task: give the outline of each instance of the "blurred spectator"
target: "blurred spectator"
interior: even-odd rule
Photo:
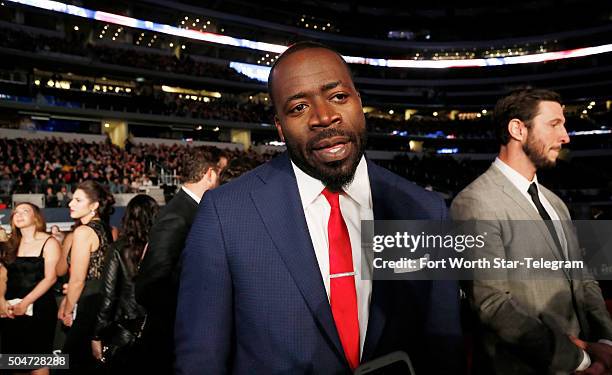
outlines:
[[[53,191],[53,187],[49,185],[46,189],[45,198],[45,207],[49,208],[52,207],[58,207],[58,202],[56,194]]]
[[[57,206],[60,207],[68,207],[68,203],[72,198],[72,192],[68,191],[65,185],[62,185],[56,195]]]
[[[45,194],[48,207],[66,207],[73,196],[71,191],[79,181],[93,179],[108,186],[112,194],[136,192],[142,186],[154,186],[153,178],[158,185],[168,182],[159,180],[158,173],[163,167],[166,176],[175,172],[179,176],[183,173],[182,166],[179,162],[193,147],[189,146],[173,145],[134,144],[129,152],[114,145],[106,143],[87,143],[83,140],[73,142],[55,138],[41,140],[9,139],[0,139],[0,170],[2,174],[0,181],[1,197],[10,202],[11,195],[17,193],[34,193],[44,186],[46,190],[39,190]],[[226,162],[230,159],[244,157],[252,159],[260,163],[271,158],[273,154],[258,154],[253,152],[233,151],[222,151],[213,147],[205,147]],[[33,166],[38,176],[38,183],[34,183]]]
[[[51,229],[51,235],[60,243],[58,244],[62,244],[65,237],[64,233],[62,233],[58,225],[52,225],[50,229]]]
[[[175,316],[178,292],[178,276],[180,272],[180,261],[182,251],[201,199],[208,190],[213,189],[218,185],[218,171],[219,153],[205,147],[194,147],[189,153],[185,153],[181,161],[183,173],[181,177],[182,187],[174,197],[160,212],[156,221],[151,229],[148,248],[143,257],[138,274],[135,280],[136,300],[147,309],[147,322],[143,335],[143,344],[150,355],[154,356],[156,373],[167,374],[173,373],[174,353],[173,337]]]
[[[4,242],[8,241],[8,236],[4,228],[5,227],[0,226],[0,242]]]
[[[245,173],[261,164],[255,160],[251,159],[247,157],[241,157],[232,160],[228,163],[226,168],[222,172],[220,176],[220,184],[224,184],[229,182]]]

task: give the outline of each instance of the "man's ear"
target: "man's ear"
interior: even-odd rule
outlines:
[[[212,174],[216,171],[215,170],[213,167],[209,167],[206,172],[204,176],[210,180],[212,178]]]
[[[274,115],[274,123],[276,127],[279,137],[283,143],[285,140],[280,121],[277,115]]]
[[[523,121],[522,121],[518,119],[513,119],[509,121],[508,126],[508,130],[510,137],[516,140],[521,141],[526,137],[527,128],[526,127]]]

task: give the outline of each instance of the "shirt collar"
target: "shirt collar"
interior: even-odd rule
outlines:
[[[201,197],[198,197],[198,196],[183,185],[181,187],[186,194],[189,195],[199,206],[201,199]]]
[[[363,155],[356,169],[353,181],[345,187],[344,192],[353,200],[359,204],[362,208],[371,208],[371,193],[369,177],[367,167],[367,163]],[[295,174],[302,204],[304,208],[310,205],[321,193],[325,187],[321,181],[307,174],[291,161],[292,166]]]
[[[527,193],[530,185],[534,182],[538,185],[537,175],[534,175],[533,181],[530,181],[518,172],[497,157],[493,163],[493,165],[499,169],[505,177],[509,179],[512,184],[520,191],[524,193]]]

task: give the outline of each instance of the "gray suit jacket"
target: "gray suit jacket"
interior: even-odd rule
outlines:
[[[476,280],[467,284],[468,296],[481,324],[481,348],[484,352],[482,363],[474,363],[485,374],[568,374],[577,368],[583,358],[582,352],[568,338],[568,334],[577,336],[587,341],[596,341],[600,339],[612,339],[612,321],[606,309],[598,283],[587,274],[582,276],[580,280],[571,281],[571,275],[562,270],[545,270],[532,277],[517,277],[513,270],[497,270],[494,278]],[[521,259],[528,257],[561,260],[565,257],[557,248],[544,222],[528,200],[495,166],[491,166],[487,171],[462,191],[452,202],[451,215],[454,220],[487,220],[481,224],[488,233],[485,248],[477,251],[490,258]],[[547,198],[561,219],[567,243],[567,255],[571,261],[582,259],[569,211],[563,202],[549,190],[542,187],[541,192]]]

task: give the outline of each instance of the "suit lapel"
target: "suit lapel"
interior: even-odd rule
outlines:
[[[345,360],[344,354],[333,319],[329,302],[321,276],[299,195],[296,179],[288,157],[286,153],[268,164],[267,168],[260,169],[258,174],[264,185],[260,188],[251,192],[251,197],[260,216],[278,252],[293,278],[307,304],[324,334],[341,357]]]
[[[390,293],[384,282],[380,280],[372,280],[372,294],[371,298],[368,323],[362,356],[362,362],[370,359],[374,354],[379,342],[386,323],[387,318],[386,311],[391,311],[387,307],[391,300],[392,295]],[[377,167],[368,160],[368,172],[372,196],[373,211],[375,220],[393,219],[396,218],[388,214],[392,211],[387,205],[389,194],[387,187],[388,181],[381,181],[381,177],[377,171]]]
[[[493,180],[503,191],[507,196],[513,200],[526,216],[526,219],[534,223],[545,240],[552,255],[558,260],[563,260],[564,258],[561,253],[562,249],[558,249],[546,225],[541,217],[531,204],[527,200],[527,199],[495,166],[491,166],[486,173],[490,173]]]
[[[542,193],[552,206],[560,220],[567,248],[567,260],[582,260],[583,256],[580,250],[580,246],[576,232],[567,209],[563,204],[550,190],[543,188]],[[569,279],[578,279],[582,278],[580,271],[572,269],[563,269]]]
[[[176,195],[177,198],[181,199],[182,203],[183,201],[184,208],[190,211],[196,211],[199,206],[198,202],[197,202],[183,190],[182,186]]]
[[[573,259],[582,259],[582,255],[578,252],[579,246],[575,233],[575,229],[565,206],[561,206],[558,204],[559,200],[552,192],[545,188],[542,188],[542,193],[550,203],[559,218],[567,245],[568,255],[571,261]]]

